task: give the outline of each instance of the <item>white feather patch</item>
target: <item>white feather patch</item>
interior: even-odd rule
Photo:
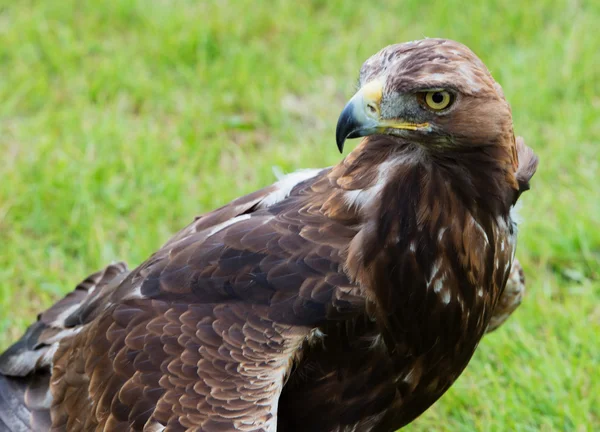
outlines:
[[[280,179],[275,185],[278,189],[268,195],[260,202],[259,206],[262,208],[267,208],[281,201],[287,197],[295,186],[300,183],[316,176],[320,172],[322,171],[322,167],[318,169],[306,169],[297,171],[286,175],[280,178]]]
[[[167,427],[163,425],[155,420],[152,419],[152,416],[146,423],[143,428],[144,432],[161,432],[165,430],[166,428]]]
[[[518,201],[515,205],[510,208],[510,217],[511,221],[518,225],[520,225],[523,221],[522,215],[520,214],[522,207],[522,201]]]
[[[443,287],[443,279],[437,279],[434,284],[433,289],[435,293],[440,293]]]
[[[248,214],[244,215],[241,215],[228,220],[210,228],[207,233],[207,237],[209,237],[214,234],[229,226],[241,221],[247,220],[252,216]]]
[[[441,295],[441,299],[444,304],[449,304],[451,298],[450,293],[448,289],[444,289]]]
[[[80,327],[75,327],[62,330],[53,336],[47,339],[46,339],[45,343],[52,344],[56,342],[59,342],[64,339],[68,337],[74,336],[80,332],[83,328],[84,327],[78,326]]]
[[[344,198],[347,205],[351,208],[357,207],[360,208],[370,208],[379,197],[380,192],[389,180],[389,176],[393,173],[392,167],[398,164],[407,162],[405,157],[397,158],[381,163],[378,167],[378,178],[374,185],[368,188],[364,189],[349,190],[344,193]]]
[[[91,293],[89,290],[87,297],[83,298],[81,303],[75,304],[67,308],[57,316],[55,320],[50,323],[51,327],[63,328],[65,320],[79,309],[86,298],[88,298]]]

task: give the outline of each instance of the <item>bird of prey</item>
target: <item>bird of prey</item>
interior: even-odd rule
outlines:
[[[0,357],[0,430],[17,431],[344,431],[393,431],[411,422],[441,396],[464,370],[484,333],[500,324],[520,302],[523,285],[519,266],[513,266],[518,228],[511,211],[536,170],[537,158],[521,139],[515,139],[510,109],[501,89],[475,54],[462,44],[440,38],[387,46],[365,62],[360,71],[359,89],[340,114],[335,137],[340,151],[348,138],[364,137],[360,144],[335,167],[295,172],[268,186],[197,218],[138,267],[130,271],[122,263],[114,264],[82,281],[75,290],[39,316],[26,334]],[[510,291],[504,291],[511,272]]]

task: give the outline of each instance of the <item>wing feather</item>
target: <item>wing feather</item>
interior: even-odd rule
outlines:
[[[344,236],[349,242],[355,231],[337,225],[315,210],[303,190],[312,187],[316,177],[285,185],[289,190],[282,192],[275,186],[235,201],[229,205],[201,217],[178,234],[143,264],[120,279],[118,284],[105,287],[101,296],[84,300],[65,320],[65,327],[82,329],[60,344],[55,355],[52,379],[55,417],[54,427],[81,430],[100,426],[117,430],[155,425],[182,427],[200,426],[204,429],[274,430],[279,394],[302,345],[314,327],[330,319],[338,320],[357,315],[364,307],[364,297],[340,270],[344,262]],[[83,410],[91,413],[80,425],[73,420]],[[272,193],[276,193],[284,201],[273,201]]]

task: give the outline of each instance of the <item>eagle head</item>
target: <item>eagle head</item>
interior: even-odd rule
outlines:
[[[361,68],[359,80],[359,89],[344,108],[337,123],[336,140],[341,153],[346,139],[378,134],[385,134],[435,150],[454,150],[506,143],[507,146],[514,146],[514,138],[510,108],[504,97],[501,86],[497,84],[484,64],[469,48],[457,42],[443,39],[425,39],[420,41],[389,45],[368,59]]]

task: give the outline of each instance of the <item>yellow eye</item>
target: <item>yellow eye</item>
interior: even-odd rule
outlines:
[[[452,94],[444,90],[426,91],[424,100],[428,108],[434,111],[440,111],[445,109],[449,107],[452,103],[454,98]]]

